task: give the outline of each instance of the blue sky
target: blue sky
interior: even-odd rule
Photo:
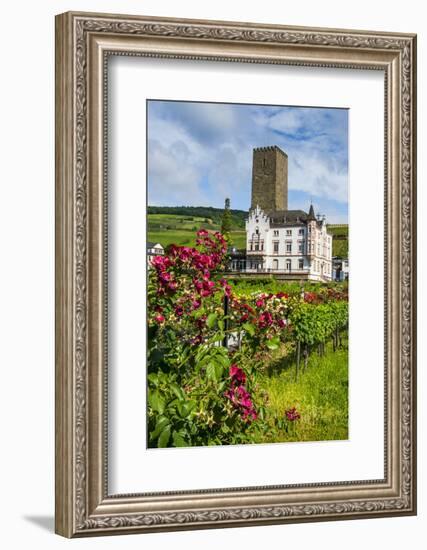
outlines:
[[[225,198],[230,197],[232,208],[246,210],[250,207],[252,155],[254,147],[277,145],[288,154],[288,165],[289,209],[302,209],[307,211],[312,200],[316,213],[326,214],[329,223],[348,223],[348,110],[342,109],[270,106],[163,101],[149,100],[148,106],[148,204],[170,206],[183,205],[223,207]]]

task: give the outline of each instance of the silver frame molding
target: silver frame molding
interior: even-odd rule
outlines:
[[[409,34],[311,28],[69,12],[56,17],[56,417],[56,532],[66,537],[258,525],[281,523],[408,515],[416,514],[416,176],[416,35]],[[290,64],[315,67],[362,68],[385,71],[385,256],[386,303],[385,426],[385,479],[290,486],[230,488],[207,490],[109,496],[107,484],[106,307],[106,187],[107,61],[109,55],[131,55],[249,63]]]

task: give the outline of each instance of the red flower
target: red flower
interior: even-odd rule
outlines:
[[[165,317],[163,315],[159,314],[157,314],[154,318],[157,323],[161,324],[165,321]]]
[[[292,408],[285,411],[285,415],[288,421],[295,421],[300,419],[301,417],[300,413],[298,413],[295,407]]]
[[[270,312],[266,311],[261,314],[258,320],[258,327],[260,328],[264,328],[269,326],[272,324],[273,320],[272,316]]]
[[[229,374],[232,380],[232,382],[245,383],[246,379],[246,375],[245,375],[244,371],[235,364],[232,364],[230,367]]]

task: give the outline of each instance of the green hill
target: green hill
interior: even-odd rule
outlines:
[[[221,220],[223,213],[223,209],[203,206],[198,207],[188,206],[171,207],[163,206],[148,206],[148,241],[159,242],[165,247],[171,244],[183,246],[195,246],[195,233],[202,228],[212,231],[219,231],[221,226]],[[245,210],[231,210],[232,228],[230,234],[232,245],[239,249],[244,249],[246,245],[245,220],[248,214]],[[332,224],[327,226],[329,231],[333,236],[333,256],[348,258],[348,225],[336,225]]]
[[[343,258],[348,258],[348,244],[349,230],[347,224],[343,224],[337,225],[331,224],[327,226],[328,232],[333,235],[333,248],[332,255]]]
[[[159,242],[165,247],[171,244],[183,246],[191,246],[195,245],[195,235],[198,230],[202,228],[212,231],[219,231],[221,227],[221,221],[223,209],[208,207],[189,207],[185,206],[175,207],[166,207],[148,206],[148,240],[154,242]],[[245,228],[245,220],[247,216],[247,212],[239,210],[231,210],[231,230],[230,235],[232,244],[238,248],[245,248],[246,239]]]

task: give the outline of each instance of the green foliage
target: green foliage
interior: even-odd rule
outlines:
[[[344,258],[348,258],[348,248],[349,230],[348,225],[328,225],[327,228],[328,232],[333,235],[333,243],[332,256],[337,257]]]
[[[238,296],[249,296],[253,294],[264,292],[265,293],[274,293],[283,292],[290,295],[299,295],[303,292],[322,292],[326,289],[333,289],[342,292],[348,291],[348,282],[331,282],[327,283],[308,281],[301,282],[293,281],[281,281],[273,277],[255,278],[242,278],[238,277],[234,278],[232,275],[228,277],[228,281],[232,288],[234,294]]]
[[[224,210],[222,217],[221,224],[221,233],[226,236],[228,237],[232,227],[232,221],[230,209],[230,199],[227,198],[225,201],[225,205]]]
[[[296,340],[307,346],[324,343],[329,339],[333,337],[337,330],[340,331],[345,328],[348,321],[348,302],[344,301],[340,302],[333,302],[322,304],[317,304],[303,303],[293,309],[290,316],[290,320]]]
[[[148,372],[147,377],[148,447],[173,447],[315,439],[344,437],[343,425],[347,426],[345,402],[347,388],[343,380],[347,374],[346,351],[343,341],[348,319],[347,284],[333,284],[285,283],[270,279],[251,281],[227,281],[221,278],[227,249],[226,240],[219,234],[199,230],[196,248],[172,248],[164,255],[153,259],[148,278]],[[291,367],[298,356],[302,345],[305,367],[297,382]],[[329,422],[339,425],[335,432],[312,427],[325,426]],[[240,342],[233,347],[223,346],[223,341],[232,337]],[[322,403],[319,391],[331,400],[332,406]],[[311,393],[301,396],[297,390],[300,386]],[[337,374],[339,381],[331,371],[341,361]],[[324,385],[313,389],[314,380]],[[342,423],[335,417],[341,413]],[[228,308],[223,304],[227,296]],[[280,396],[275,390],[282,388]]]

